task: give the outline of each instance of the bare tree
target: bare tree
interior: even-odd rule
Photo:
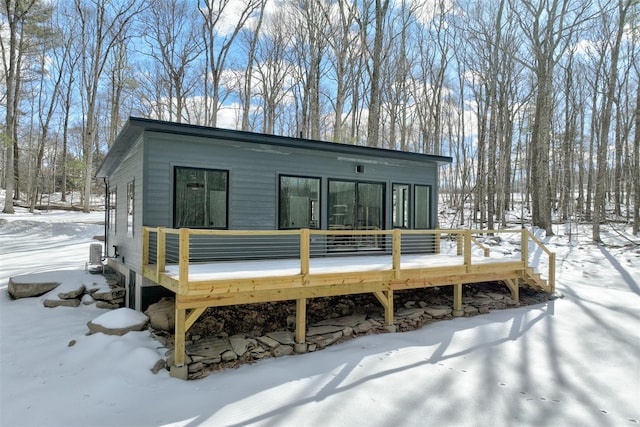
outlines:
[[[605,217],[605,181],[607,173],[607,152],[613,104],[617,80],[618,66],[618,61],[624,28],[627,18],[627,14],[632,4],[632,0],[617,0],[617,20],[610,34],[614,35],[613,44],[610,48],[610,66],[607,74],[606,90],[604,94],[605,100],[601,115],[600,135],[597,152],[597,169],[596,187],[594,199],[592,237],[594,241],[601,242],[600,229],[600,223]],[[606,36],[605,43],[609,43],[610,38]],[[605,18],[606,14],[601,15]]]
[[[135,1],[124,3],[114,3],[107,0],[75,0],[75,7],[80,26],[80,43],[79,48],[83,50],[80,57],[81,89],[83,97],[83,111],[85,119],[82,138],[83,144],[83,160],[85,164],[85,176],[83,209],[86,213],[90,210],[91,188],[93,180],[93,154],[98,141],[98,105],[99,91],[105,68],[112,51],[125,34],[129,31],[132,20],[142,9],[141,4]]]
[[[591,17],[587,15],[588,3],[578,0],[543,0],[539,1],[523,0],[518,1],[510,0],[511,7],[516,10],[520,27],[530,45],[532,61],[525,57],[522,58],[523,63],[531,69],[535,83],[536,90],[534,118],[532,126],[531,153],[531,170],[532,219],[533,225],[545,229],[548,236],[553,234],[551,218],[552,205],[554,196],[551,192],[550,167],[550,140],[553,106],[553,81],[554,71],[560,55],[564,53],[568,44],[572,39],[570,34]]]
[[[3,213],[14,213],[13,199],[16,195],[16,168],[18,141],[19,106],[21,95],[22,71],[22,61],[26,48],[26,36],[24,30],[32,13],[36,10],[41,3],[37,0],[3,0],[0,11],[6,18],[8,29],[8,45],[4,37],[0,37],[0,45],[6,91],[6,116],[3,140],[6,151],[5,162],[5,175],[6,195]]]
[[[368,64],[370,85],[367,136],[367,145],[374,147],[379,146],[380,113],[381,73],[385,52],[383,52],[383,43],[385,36],[384,32],[389,6],[389,0],[375,0],[374,17],[374,36],[373,45],[369,54],[370,60]],[[363,24],[360,28],[364,29],[368,26]]]
[[[260,5],[260,0],[243,0],[239,2],[233,2],[229,0],[203,0],[203,4],[198,4],[199,11],[204,21],[203,30],[203,35],[205,54],[206,68],[204,80],[204,99],[207,125],[217,126],[217,115],[222,101],[221,90],[221,80],[226,66],[226,62],[231,48],[238,34],[248,20]],[[233,20],[233,25],[227,28],[223,27],[226,23],[227,18]]]
[[[162,69],[162,78],[156,84],[164,88],[167,100],[166,104],[168,120],[180,122],[184,119],[184,111],[186,98],[193,85],[189,80],[195,80],[194,76],[189,76],[189,71],[203,52],[203,42],[198,36],[195,16],[191,2],[183,0],[169,0],[171,1],[152,2],[144,15],[144,33],[149,47],[148,54]],[[166,88],[162,83],[167,82]]]

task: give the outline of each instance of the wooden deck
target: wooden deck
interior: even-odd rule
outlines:
[[[462,310],[462,284],[502,281],[510,290],[513,299],[518,300],[520,283],[525,283],[539,291],[553,292],[555,279],[555,255],[527,230],[500,230],[488,231],[458,230],[312,230],[256,231],[175,229],[143,227],[143,276],[174,292],[176,296],[175,351],[176,376],[182,376],[185,360],[185,333],[208,307],[291,300],[296,300],[296,343],[304,343],[306,331],[306,301],[311,298],[364,293],[373,293],[384,308],[386,324],[393,325],[393,295],[395,291],[436,286],[453,286],[454,296],[453,310]],[[247,248],[264,247],[267,255],[252,261],[229,260],[195,263],[196,245],[204,239],[224,245],[234,238],[242,239]],[[492,257],[488,246],[481,242],[498,237],[512,239],[521,247],[519,255]],[[267,258],[282,243],[282,237],[288,242],[285,254],[295,252],[296,256]],[[544,256],[548,262],[548,269],[541,274],[533,270]],[[348,242],[348,248],[361,248],[360,252],[347,254],[363,256],[345,258],[344,242]],[[171,251],[176,252],[172,257],[166,254]]]

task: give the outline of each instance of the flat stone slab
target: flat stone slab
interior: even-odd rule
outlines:
[[[286,331],[277,331],[275,332],[266,333],[268,337],[277,341],[281,344],[284,345],[294,345],[295,343],[293,335],[290,332]]]
[[[330,334],[338,332],[342,332],[346,326],[338,325],[326,325],[324,326],[313,326],[308,329],[306,335],[307,337],[311,337],[321,335]]]
[[[451,314],[452,310],[452,308],[451,307],[443,306],[432,306],[424,308],[424,312],[428,314],[434,318],[439,318]]]
[[[51,291],[60,285],[60,282],[20,282],[18,278],[10,278],[8,285],[8,292],[12,299],[35,297],[43,295]]]
[[[213,359],[220,358],[222,354],[228,351],[234,351],[228,338],[224,337],[206,337],[190,345],[186,346],[186,350],[189,355],[203,357],[207,359]]]
[[[65,299],[55,300],[47,299],[43,301],[43,305],[48,308],[62,307],[78,307],[80,304],[80,299]]]
[[[85,294],[86,290],[86,286],[83,284],[78,287],[78,288],[63,292],[58,293],[58,297],[61,299],[77,299],[81,297]]]
[[[425,309],[421,308],[402,308],[398,310],[397,310],[395,314],[395,316],[399,318],[414,319],[418,318],[425,314]]]
[[[141,331],[147,328],[149,321],[147,316],[134,310],[127,308],[120,308],[106,313],[87,323],[91,333],[96,333],[101,332],[108,335],[123,335],[131,331]]]
[[[318,326],[341,326],[346,327],[348,326],[353,327],[366,320],[366,314],[355,314],[353,315],[331,319],[321,321],[314,324],[313,327]]]

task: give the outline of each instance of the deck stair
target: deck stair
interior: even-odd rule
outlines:
[[[524,274],[521,276],[521,280],[528,285],[533,289],[539,291],[550,292],[552,291],[548,281],[542,278],[540,273],[535,272],[534,267],[528,267],[524,270]]]

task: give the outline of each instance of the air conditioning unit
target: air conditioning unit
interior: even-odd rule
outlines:
[[[103,271],[102,258],[102,244],[91,244],[90,246],[89,263],[88,268],[90,272],[94,273],[98,273]]]

